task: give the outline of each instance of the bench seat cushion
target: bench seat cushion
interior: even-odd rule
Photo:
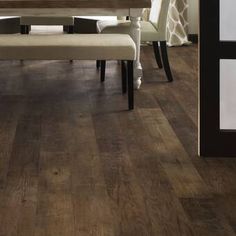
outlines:
[[[7,60],[17,59],[34,60],[68,60],[72,59],[77,60],[134,60],[136,57],[136,50],[135,43],[129,35],[121,34],[89,34],[71,35],[63,34],[61,35],[0,35],[0,59]]]
[[[20,25],[65,25],[63,26],[70,25],[74,25],[74,18],[71,16],[35,16],[22,16],[20,19]]]

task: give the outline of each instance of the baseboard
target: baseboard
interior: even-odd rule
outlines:
[[[188,40],[192,42],[192,43],[196,43],[197,45],[198,41],[198,34],[189,34],[188,36]]]

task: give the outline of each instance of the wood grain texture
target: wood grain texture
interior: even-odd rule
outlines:
[[[53,0],[1,0],[0,3],[0,8],[95,8],[93,9],[100,8],[110,8],[114,9],[131,8],[150,8],[151,4],[151,0],[61,0],[57,1]]]
[[[0,236],[55,236],[200,236],[236,236],[236,162],[232,159],[204,159],[197,157],[197,47],[193,46],[169,49],[170,61],[175,79],[174,83],[167,83],[164,71],[157,68],[151,46],[142,47],[141,57],[144,70],[144,76],[141,90],[135,92],[135,111],[126,112],[127,97],[121,93],[120,66],[115,60],[107,63],[107,81],[101,85],[94,61],[75,61],[71,64],[66,61],[3,61],[0,65],[0,223]]]

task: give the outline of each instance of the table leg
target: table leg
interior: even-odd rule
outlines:
[[[131,27],[130,32],[131,30],[131,36],[134,41],[136,45],[136,59],[134,65],[134,87],[135,89],[139,89],[141,85],[141,79],[143,74],[142,71],[142,66],[140,62],[140,53],[141,35],[141,30],[140,21],[140,17],[132,17],[132,16],[130,17],[131,23]]]

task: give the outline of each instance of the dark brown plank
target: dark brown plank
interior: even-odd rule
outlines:
[[[107,192],[107,188],[105,183],[102,169],[102,165],[100,161],[100,155],[98,150],[93,122],[91,115],[78,111],[78,103],[69,105],[70,109],[70,120],[71,122],[68,130],[71,136],[69,147],[69,151],[71,156],[71,164],[72,198],[74,210],[75,235],[117,235],[117,231],[119,228],[116,216],[111,209],[111,204]]]
[[[17,126],[10,159],[7,175],[6,184],[0,192],[0,200],[1,204],[0,211],[0,220],[1,224],[0,231],[0,235],[30,235],[34,234],[35,218],[37,202],[38,176],[38,170],[39,152],[41,128],[40,123],[40,116],[37,109],[34,109],[34,104],[30,102],[26,104],[26,106],[23,115],[19,118]]]
[[[226,235],[226,236],[230,235],[235,235],[235,233],[233,229],[225,218],[225,216],[221,214],[216,206],[217,202],[213,199],[209,199],[185,198],[186,199],[181,199],[182,204],[190,220],[195,232],[196,232],[196,235],[206,235],[211,236],[215,235],[217,236]]]
[[[149,219],[152,223],[151,225],[152,229],[152,235],[195,235],[190,223],[186,216],[181,204],[174,191],[174,187],[161,163],[162,158],[166,158],[171,157],[166,155],[166,148],[160,135],[155,135],[155,137],[149,134],[148,130],[146,129],[146,125],[142,120],[147,118],[139,115],[139,111],[131,113],[123,114],[119,114],[119,118],[122,128],[123,126],[123,132],[129,153],[135,175],[143,191],[145,201],[146,209],[148,213]]]
[[[38,184],[38,195],[36,219],[37,219],[35,226],[35,235],[39,236],[40,235],[48,236],[53,234],[62,236],[69,235],[74,235],[74,216],[71,187],[71,156],[68,151],[68,138],[66,116],[66,108],[63,101],[61,102],[52,100],[47,102],[43,102],[41,110],[42,111],[41,120],[41,136],[40,155],[39,168],[40,168]],[[60,115],[58,112],[60,109]]]
[[[108,195],[111,203],[111,208],[116,217],[115,218],[119,223],[119,228],[115,235],[128,235],[132,236],[139,235],[152,235],[152,228],[142,192],[142,189],[139,185],[133,171],[133,167],[130,161],[130,158],[126,148],[126,143],[121,131],[121,127],[115,114],[111,113],[104,116],[101,114],[93,116],[96,135],[104,177]],[[126,112],[121,112],[125,115]]]

